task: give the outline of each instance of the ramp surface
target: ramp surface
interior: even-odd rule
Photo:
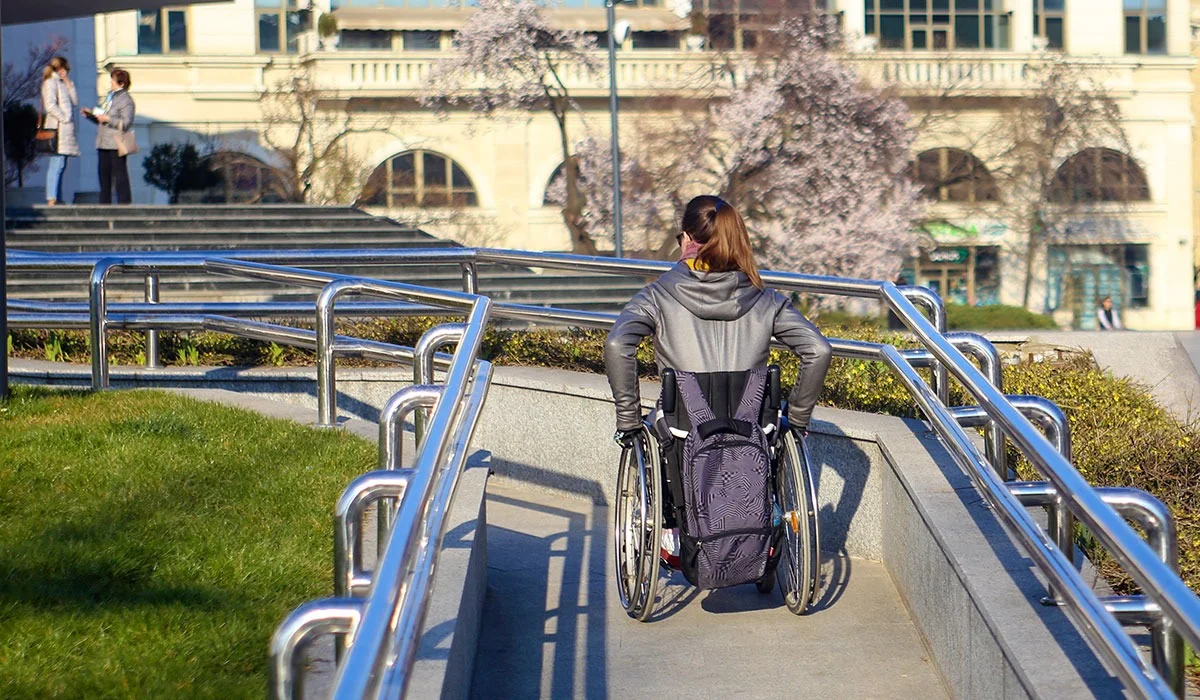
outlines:
[[[649,624],[628,619],[616,596],[611,573],[611,525],[608,507],[493,483],[488,486],[488,586],[472,687],[474,698],[732,698],[822,697],[837,698],[947,698],[947,692],[885,569],[879,563],[853,559],[837,560],[847,586],[822,595],[822,608],[801,618],[788,613],[777,591],[761,596],[751,585],[707,593],[691,589],[676,572],[660,602],[660,611]]]

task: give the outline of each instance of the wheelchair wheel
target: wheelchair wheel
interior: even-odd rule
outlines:
[[[798,440],[789,432],[782,436],[777,457],[775,488],[776,501],[783,513],[783,536],[779,542],[782,549],[777,571],[777,579],[787,607],[793,613],[799,615],[804,613],[816,596],[820,573],[820,554],[816,494],[811,475],[807,450],[802,440]]]
[[[660,462],[658,446],[648,430],[644,429],[632,446],[622,450],[614,509],[614,545],[617,588],[621,603],[630,616],[640,621],[647,621],[652,614],[657,592],[662,515]]]

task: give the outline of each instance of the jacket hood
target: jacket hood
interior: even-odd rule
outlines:
[[[663,289],[693,315],[701,319],[729,321],[740,318],[752,308],[763,291],[751,284],[748,277],[742,271],[715,272],[693,271],[685,261],[681,261],[658,280]]]

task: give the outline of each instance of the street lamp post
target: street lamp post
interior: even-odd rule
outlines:
[[[621,0],[605,0],[607,21],[608,53],[609,62],[611,137],[613,193],[613,221],[614,253],[617,258],[623,257],[621,178],[618,125],[618,100],[616,76],[616,58],[617,32],[614,5]],[[621,29],[627,29],[627,25]],[[622,30],[622,42],[624,33]]]

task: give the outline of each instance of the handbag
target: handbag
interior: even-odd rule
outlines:
[[[43,110],[40,105],[38,126],[34,136],[36,153],[53,155],[58,153],[58,129],[53,129],[45,128],[45,115]]]
[[[118,156],[123,157],[139,152],[137,144],[134,130],[130,129],[129,131],[117,131],[114,138],[117,146]]]

